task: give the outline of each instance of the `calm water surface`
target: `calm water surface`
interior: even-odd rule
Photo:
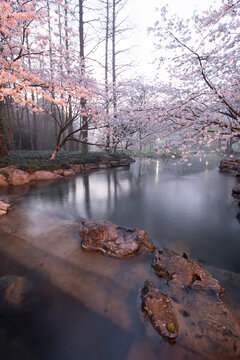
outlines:
[[[214,156],[191,158],[192,167],[180,162],[156,160],[139,160],[132,164],[130,169],[125,167],[106,170],[100,170],[44,186],[33,186],[23,195],[16,200],[16,206],[20,206],[39,217],[36,227],[47,227],[48,223],[41,223],[41,215],[77,222],[84,218],[106,219],[120,225],[141,228],[148,232],[157,248],[168,247],[178,252],[187,251],[191,256],[214,268],[228,271],[237,276],[240,271],[240,223],[238,219],[239,208],[230,191],[238,179],[218,172],[217,166],[219,159]],[[44,360],[78,360],[147,359],[151,360],[168,358],[177,355],[177,347],[170,346],[147,330],[140,311],[139,298],[139,290],[146,278],[139,278],[139,273],[151,277],[150,255],[139,255],[134,258],[121,260],[108,258],[99,254],[83,252],[82,258],[91,262],[91,269],[79,270],[79,289],[74,296],[54,284],[49,275],[38,281],[48,283],[43,292],[41,306],[32,314],[12,318],[6,315],[2,319],[5,336],[9,336],[10,342],[17,336],[30,353],[29,359]],[[14,261],[2,256],[0,268],[1,274],[10,269],[24,273],[22,267]],[[96,294],[92,290],[88,298],[96,297],[96,307],[94,301],[86,302],[83,294],[89,281],[102,287]],[[114,304],[124,320],[127,313],[130,322],[115,318]],[[43,277],[42,273],[33,274],[31,269],[32,277]],[[102,294],[106,297],[106,304],[102,304]],[[122,303],[126,305],[127,309],[121,309]],[[115,293],[115,286],[119,288],[119,293]],[[189,353],[187,358],[195,358]],[[111,299],[116,299],[110,306]],[[19,350],[13,349],[13,354]]]
[[[156,247],[169,247],[176,250],[188,250],[193,258],[199,259],[205,263],[210,264],[236,272],[240,272],[240,224],[237,218],[239,208],[231,195],[232,188],[237,182],[236,178],[219,172],[217,166],[219,161],[215,156],[209,157],[196,158],[190,159],[193,166],[189,167],[185,164],[174,165],[175,161],[147,160],[142,160],[132,164],[130,168],[119,168],[92,172],[69,180],[53,184],[48,187],[32,189],[24,198],[23,202],[28,209],[39,210],[50,216],[54,214],[64,219],[76,220],[86,218],[106,219],[120,225],[141,228],[148,231]]]

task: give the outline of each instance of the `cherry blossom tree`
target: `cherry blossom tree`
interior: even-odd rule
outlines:
[[[200,15],[195,13],[191,19],[184,20],[177,17],[168,15],[167,7],[161,8],[161,18],[150,31],[154,33],[157,39],[156,46],[162,56],[158,59],[160,68],[165,68],[169,75],[169,81],[164,92],[164,102],[165,118],[169,126],[169,134],[178,146],[182,146],[182,150],[195,141],[200,149],[203,143],[211,146],[215,139],[233,139],[238,141],[240,137],[239,68],[239,36],[240,24],[239,20],[240,10],[240,1],[222,1],[218,7],[212,8]]]

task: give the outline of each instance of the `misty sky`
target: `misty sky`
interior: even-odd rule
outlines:
[[[128,0],[127,5],[128,20],[135,28],[132,32],[131,39],[131,43],[136,45],[132,51],[134,63],[138,62],[139,66],[137,72],[141,75],[152,78],[155,70],[154,65],[149,65],[152,62],[157,54],[154,50],[154,38],[147,34],[147,28],[154,25],[154,21],[159,20],[156,10],[155,12],[156,7],[160,8],[167,4],[171,13],[175,13],[182,17],[191,17],[194,10],[201,11],[207,10],[212,5],[217,4],[218,0],[167,0]]]

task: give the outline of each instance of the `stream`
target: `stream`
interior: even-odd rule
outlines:
[[[140,292],[147,277],[156,282],[156,276],[151,269],[152,254],[144,253],[128,259],[117,259],[82,250],[78,230],[81,219],[88,218],[107,220],[119,225],[143,229],[148,232],[157,248],[167,247],[180,254],[185,251],[216,277],[226,289],[225,301],[240,324],[240,232],[239,207],[230,192],[237,182],[235,177],[218,171],[219,158],[214,155],[203,155],[199,157],[192,156],[188,162],[156,159],[139,159],[129,167],[102,169],[52,183],[41,183],[10,188],[6,195],[2,189],[1,195],[7,196],[13,205],[7,216],[0,218],[0,275],[13,274],[25,276],[39,288],[37,305],[28,313],[0,314],[0,360],[113,360],[198,359],[191,349],[181,347],[181,342],[171,345],[164,341],[147,322],[141,313]]]

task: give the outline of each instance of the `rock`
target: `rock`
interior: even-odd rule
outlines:
[[[35,181],[50,180],[58,180],[63,179],[63,176],[59,175],[60,174],[55,174],[55,173],[43,170],[39,170],[30,175],[30,181],[37,180]]]
[[[173,313],[174,312],[177,319],[179,335],[177,341],[180,346],[184,348],[188,348],[193,353],[205,359],[235,359],[240,358],[240,329],[239,325],[234,319],[227,308],[224,304],[222,299],[224,290],[218,281],[214,277],[195,262],[190,260],[187,254],[182,257],[170,250],[166,249],[155,251],[152,263],[152,267],[154,271],[159,277],[157,288],[170,299]],[[162,309],[159,309],[161,317]]]
[[[80,164],[72,164],[71,167],[75,174],[79,174],[82,170],[83,166]]]
[[[24,277],[12,275],[0,277],[0,312],[17,312],[26,311],[30,309],[33,304],[36,300],[36,290],[34,286],[26,279]]]
[[[143,287],[141,296],[142,304],[142,310],[146,316],[151,322],[153,326],[159,333],[162,337],[171,342],[175,342],[178,335],[179,328],[176,316],[172,308],[171,302],[168,297],[159,291],[150,280],[146,280]]]
[[[84,169],[85,171],[97,169],[98,168],[98,164],[90,163],[84,165]]]
[[[8,179],[4,174],[0,174],[0,187],[4,187],[9,185]]]
[[[11,205],[0,200],[0,210],[5,211],[5,214],[7,212]]]
[[[64,169],[56,169],[52,171],[54,172],[52,173],[57,174],[63,176],[64,174]]]
[[[66,177],[75,175],[75,172],[71,169],[64,169],[63,171],[63,175]]]
[[[119,162],[114,160],[110,161],[110,166],[113,167],[118,167],[119,166]]]
[[[101,163],[99,165],[99,169],[106,169],[108,167],[107,164]]]
[[[30,180],[30,178],[29,173],[18,169],[14,169],[9,178],[9,181],[11,185],[21,185],[28,184]]]
[[[121,159],[119,163],[120,166],[126,166],[130,165],[130,160],[128,159]]]
[[[232,194],[235,195],[240,196],[240,184],[239,184],[232,189]]]
[[[171,250],[167,249],[163,249],[161,250],[156,250],[152,262],[152,267],[154,271],[158,276],[163,278],[167,280],[171,280],[171,284],[184,289],[190,288],[196,290],[201,290],[207,292],[205,293],[216,295],[217,298],[220,298],[225,292],[218,281],[210,274],[194,261],[190,261],[186,253],[182,256],[180,256]]]
[[[3,174],[5,176],[10,177],[15,169],[15,167],[13,166],[8,167],[0,168],[0,174]]]
[[[108,255],[121,258],[128,256],[132,256],[140,249],[144,249],[150,251],[152,251],[154,248],[152,241],[149,236],[145,231],[137,229],[131,229],[118,226],[106,221],[102,221],[94,220],[88,219],[90,220],[82,220],[82,224],[79,231],[79,234],[82,239],[82,248],[89,250],[96,250]]]
[[[220,170],[224,172],[228,172],[233,175],[238,176],[240,175],[240,159],[223,159],[220,161],[219,168]]]

